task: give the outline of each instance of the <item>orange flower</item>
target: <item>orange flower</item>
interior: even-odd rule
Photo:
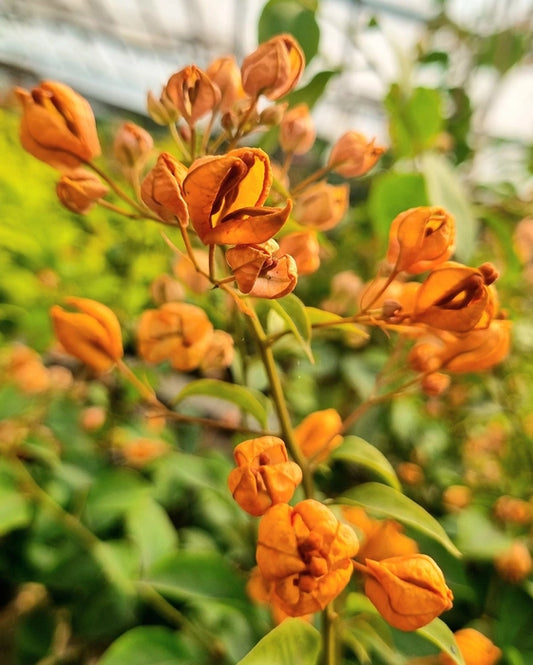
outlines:
[[[494,516],[499,520],[505,524],[512,524],[526,526],[530,524],[533,520],[533,505],[528,501],[507,495],[501,495],[496,501],[493,507]]]
[[[222,369],[230,366],[234,357],[234,341],[232,335],[222,330],[214,330],[208,347],[200,364],[201,370],[208,371]]]
[[[86,298],[70,297],[65,301],[81,312],[69,312],[56,305],[51,308],[50,312],[56,336],[66,351],[88,365],[97,372],[104,372],[112,367],[123,355],[121,332],[119,323],[114,313],[107,306]]]
[[[144,164],[150,153],[154,145],[152,136],[143,128],[132,122],[125,122],[120,127],[116,133],[113,145],[113,149],[115,157],[120,164],[127,169],[135,167],[140,167]]]
[[[358,542],[354,532],[349,526],[340,523],[328,508],[316,500],[307,499],[292,507],[284,503],[275,504],[263,516],[259,525],[256,559],[262,575],[268,583],[272,583],[271,600],[290,616],[300,616],[321,610],[343,590],[350,580],[353,569],[352,557],[358,552]]]
[[[237,100],[244,99],[245,95],[242,85],[240,70],[235,60],[234,56],[225,56],[216,59],[210,63],[206,71],[209,78],[219,89],[221,93],[219,104],[219,108],[222,113],[229,112]]]
[[[472,628],[465,628],[455,632],[454,636],[462,656],[466,665],[496,665],[502,654],[501,650],[488,638],[478,631]],[[441,652],[439,656],[439,661],[440,665],[455,665],[455,662],[448,654]]]
[[[445,611],[452,607],[453,594],[447,586],[441,570],[430,556],[419,554],[411,555],[393,557],[377,561],[366,559],[366,568],[365,593],[381,614],[390,625],[403,631],[413,631],[425,625]]]
[[[315,142],[316,133],[312,118],[307,104],[303,103],[297,105],[285,113],[281,120],[280,127],[279,142],[284,152],[295,154],[304,154],[309,151]]]
[[[438,336],[434,335],[428,340],[422,340],[411,349],[408,358],[410,366],[416,371],[424,372],[435,371],[441,368],[451,373],[458,373],[477,372],[486,370],[503,361],[508,354],[510,345],[510,334],[511,324],[508,320],[493,319],[488,327],[477,330],[472,330],[463,334],[454,334],[443,331]]]
[[[28,394],[36,394],[47,390],[51,385],[51,378],[48,370],[43,363],[41,356],[34,350],[22,344],[15,344],[9,354],[7,366],[7,373],[10,379],[14,381],[21,391]]]
[[[174,225],[176,218],[182,227],[188,226],[188,214],[187,205],[184,199],[182,184],[187,174],[187,168],[168,153],[164,152],[158,156],[156,164],[146,176],[141,185],[141,197],[145,204],[165,222]]]
[[[135,468],[142,468],[154,460],[164,455],[169,450],[169,446],[164,440],[158,439],[152,439],[145,437],[139,437],[122,443],[120,447],[120,453],[124,459],[125,463]]]
[[[512,584],[517,584],[521,582],[529,576],[533,569],[533,563],[531,555],[527,545],[523,542],[519,541],[514,541],[508,549],[496,556],[494,563],[495,568],[503,579]]]
[[[320,247],[316,232],[308,229],[303,231],[290,233],[283,236],[280,240],[280,253],[289,255],[295,260],[298,275],[307,275],[316,272],[320,266]]]
[[[490,263],[475,269],[455,262],[445,262],[433,269],[417,291],[411,321],[423,323],[439,329],[455,332],[466,332],[476,328],[487,327],[495,312],[495,299],[487,287],[498,277]]]
[[[281,228],[290,214],[292,203],[288,201],[285,209],[261,207],[266,199],[272,183],[272,172],[268,155],[258,148],[240,148],[219,156],[209,156],[198,159],[191,166],[183,184],[185,199],[188,205],[191,223],[204,244],[247,244],[262,243],[273,237]]]
[[[109,190],[100,180],[96,175],[89,171],[82,169],[77,169],[62,175],[56,186],[56,193],[61,203],[69,210],[78,214],[85,214],[94,206],[96,202],[107,194]]]
[[[418,553],[418,545],[415,541],[404,534],[402,525],[392,519],[378,520],[370,518],[363,509],[355,506],[343,507],[343,517],[354,525],[361,534],[360,539],[361,546],[357,556],[357,560],[363,562],[367,559],[378,561],[399,556],[406,556]]]
[[[376,163],[386,149],[375,145],[375,139],[368,141],[364,135],[358,132],[350,131],[340,137],[333,146],[328,161],[328,167],[335,172],[347,178],[360,177],[369,171]]]
[[[278,625],[290,616],[277,604],[275,593],[272,593],[273,582],[268,582],[264,579],[257,565],[251,572],[246,587],[246,591],[251,600],[260,605],[269,605],[274,622]],[[300,616],[300,618],[306,620],[311,620],[312,614]]]
[[[264,436],[258,438],[247,440],[237,445],[234,451],[234,457],[237,467],[230,472],[228,479],[228,485],[233,497],[242,509],[255,516],[263,515],[271,505],[288,502],[293,496],[295,488],[300,484],[302,477],[302,471],[296,463],[289,461],[285,444],[282,439],[274,436]]]
[[[138,327],[138,352],[142,359],[150,363],[158,363],[169,359],[173,368],[183,371],[190,371],[196,369],[201,363],[210,344],[213,333],[213,327],[204,311],[200,308],[192,304],[176,302],[162,304],[157,310],[145,310],[141,316]]]
[[[272,100],[276,100],[282,97],[292,90],[298,82],[305,66],[305,59],[302,49],[291,34],[280,34],[259,45],[257,49],[245,58],[241,67],[241,72],[243,87],[246,93],[252,97],[256,97],[262,94]]]
[[[249,295],[260,298],[273,299],[280,298],[292,292],[297,284],[298,275],[296,263],[292,256],[286,254],[275,258],[271,266],[266,270],[261,271],[252,289],[250,290]]]
[[[451,485],[444,490],[442,498],[444,509],[449,512],[459,512],[470,504],[472,500],[472,492],[471,488],[465,485]]]
[[[198,119],[214,109],[219,103],[221,94],[219,89],[212,82],[206,73],[194,65],[189,65],[172,75],[164,88],[161,97],[167,105],[169,101],[189,125],[194,125]]]
[[[324,461],[330,454],[333,450],[342,444],[343,438],[340,433],[342,429],[342,421],[338,412],[334,408],[314,412],[305,417],[294,430],[295,441],[306,458],[318,463]]]
[[[320,181],[307,187],[295,201],[294,208],[294,215],[298,222],[304,226],[323,231],[332,229],[342,220],[348,208],[349,198],[349,188],[348,184],[334,185]]]
[[[52,81],[45,81],[29,92],[18,87],[15,91],[23,107],[23,113],[20,130],[21,143],[25,150],[38,159],[59,170],[64,170],[78,167],[80,163],[87,162],[101,153],[93,112],[87,101],[66,85]]]
[[[397,272],[406,271],[411,274],[417,274],[433,268],[449,259],[455,250],[455,222],[453,217],[441,207],[416,207],[403,212],[393,220],[389,233],[389,245],[387,253],[387,260]]]

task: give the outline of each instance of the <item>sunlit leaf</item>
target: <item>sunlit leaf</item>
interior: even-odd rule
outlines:
[[[233,384],[217,379],[199,379],[189,383],[180,391],[175,400],[176,404],[182,401],[186,398],[194,396],[205,396],[224,400],[232,403],[247,413],[253,416],[262,426],[266,426],[267,416],[265,400],[264,396],[259,392],[241,385]]]
[[[269,301],[268,305],[283,321],[288,331],[292,332],[305,351],[311,362],[313,362],[313,358],[310,346],[311,332],[311,327],[306,308],[300,299],[292,293],[283,298],[273,301]]]
[[[437,646],[442,651],[449,655],[457,665],[465,665],[464,660],[459,650],[452,632],[448,626],[440,619],[436,618],[430,623],[416,631],[420,635]]]
[[[143,568],[147,568],[159,558],[173,550],[177,544],[177,533],[164,509],[150,496],[146,495],[133,502],[126,514],[126,531],[139,551]]]
[[[287,95],[287,100],[292,107],[302,103],[306,103],[310,109],[320,100],[331,78],[338,74],[342,70],[329,70],[319,72],[312,78],[310,82]]]
[[[168,628],[157,626],[139,626],[123,634],[110,646],[99,660],[100,665],[151,665],[192,665],[193,661],[190,653],[181,640],[179,633]]]
[[[439,522],[418,504],[398,491],[384,484],[371,482],[360,485],[350,490],[336,499],[338,503],[361,506],[370,513],[378,517],[393,518],[429,536],[440,543],[451,553],[457,556],[461,556],[460,552],[452,542]]]
[[[306,308],[307,317],[312,329],[316,332],[323,328],[326,330],[336,330],[361,336],[361,339],[368,339],[369,335],[368,332],[355,323],[347,322],[340,316],[334,313],[314,307],[307,306]]]
[[[298,618],[288,618],[266,635],[244,658],[239,661],[237,665],[296,665],[317,665],[321,642],[319,632],[307,622]]]
[[[397,490],[401,489],[400,483],[392,466],[388,460],[379,449],[363,439],[356,436],[346,436],[343,443],[332,455],[332,460],[339,459],[365,468],[380,476],[386,483]]]

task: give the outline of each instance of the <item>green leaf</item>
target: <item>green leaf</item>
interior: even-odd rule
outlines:
[[[286,325],[285,330],[292,332],[305,351],[311,363],[313,358],[310,346],[311,334],[311,327],[306,308],[300,299],[293,294],[289,295],[277,300],[269,300],[267,304],[272,311],[276,312]]]
[[[175,549],[178,541],[177,534],[165,510],[150,496],[146,495],[141,497],[131,505],[126,514],[126,527],[128,534],[138,548],[140,553],[142,569],[147,569],[158,559]]]
[[[148,492],[148,485],[136,472],[124,469],[109,469],[100,474],[94,482],[89,491],[85,508],[85,515],[90,528],[96,531],[110,527],[113,523],[122,518],[133,503]]]
[[[155,626],[139,626],[128,631],[115,640],[99,660],[99,665],[149,665],[193,665],[190,653],[183,643],[178,633],[167,628]]]
[[[469,201],[457,173],[450,162],[443,156],[432,152],[428,152],[420,156],[420,168],[425,179],[430,205],[442,206],[455,217],[456,225],[456,248],[455,255],[459,261],[468,262],[475,248],[478,229],[478,224]]]
[[[419,206],[428,205],[425,179],[420,173],[400,173],[391,171],[386,173],[378,175],[372,180],[368,203],[368,207],[375,231],[382,247],[384,248],[387,240],[391,223],[398,214],[410,208]]]
[[[263,8],[258,25],[258,39],[260,43],[280,33],[289,33],[296,38],[302,48],[307,64],[317,54],[320,36],[320,30],[315,15],[317,7],[317,0],[269,0]]]
[[[416,631],[420,635],[437,646],[442,651],[449,655],[457,665],[466,665],[457,645],[453,634],[449,627],[440,619],[436,618],[430,623]]]
[[[371,482],[360,485],[350,490],[336,499],[338,503],[359,505],[369,512],[379,517],[389,517],[397,520],[427,535],[443,545],[448,551],[456,556],[461,556],[460,552],[452,542],[439,522],[423,508],[415,502],[396,490],[383,484]]]
[[[176,404],[189,397],[196,396],[205,396],[224,400],[234,404],[247,413],[251,415],[259,422],[261,426],[265,427],[267,422],[266,401],[263,395],[259,392],[247,387],[230,383],[216,379],[199,379],[188,383],[177,396],[175,400]]]
[[[200,552],[178,551],[170,554],[157,561],[147,574],[146,580],[160,592],[166,596],[178,599],[191,598],[215,598],[220,600],[246,601],[244,580],[228,562],[226,558],[216,552]]]
[[[463,510],[458,514],[456,526],[457,533],[456,540],[462,552],[471,559],[483,561],[492,561],[496,556],[509,548],[513,541],[512,537],[501,530],[479,509],[472,506]]]
[[[287,100],[290,106],[293,107],[301,103],[306,103],[310,110],[322,97],[326,87],[332,77],[337,75],[341,72],[340,68],[336,70],[327,70],[319,72],[304,86],[297,89],[287,95]]]
[[[7,479],[0,478],[0,536],[1,536],[15,529],[26,527],[30,523],[32,515],[31,506],[25,497],[17,491],[15,487],[4,484]]]
[[[444,125],[442,109],[442,99],[438,90],[422,87],[416,87],[409,95],[395,82],[391,87],[384,101],[385,107],[389,114],[389,131],[392,141],[394,151],[397,157],[414,157],[428,149],[432,148]]]
[[[355,436],[346,436],[343,443],[332,455],[332,459],[338,459],[365,467],[378,475],[389,485],[398,490],[402,489],[400,483],[391,464],[379,449],[362,438]]]
[[[306,621],[298,618],[288,618],[262,638],[259,642],[237,665],[286,665],[316,665],[320,649],[320,633]]]

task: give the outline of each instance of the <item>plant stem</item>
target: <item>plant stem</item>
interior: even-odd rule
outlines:
[[[257,343],[270,384],[271,393],[280,424],[282,436],[295,462],[301,467],[303,476],[302,484],[306,498],[312,498],[314,493],[312,479],[308,465],[295,440],[292,426],[280,378],[276,368],[272,349],[268,342],[266,335],[255,313],[248,320]]]

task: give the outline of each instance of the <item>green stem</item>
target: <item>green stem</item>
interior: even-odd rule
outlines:
[[[336,615],[333,609],[333,604],[331,603],[322,611],[322,643],[323,649],[322,653],[323,657],[323,665],[336,665],[337,659],[337,647],[335,623]]]
[[[261,355],[266,372],[269,379],[272,398],[274,403],[280,424],[283,439],[294,461],[301,467],[303,476],[302,484],[306,498],[312,498],[314,492],[312,478],[307,462],[303,456],[295,440],[289,413],[280,378],[276,368],[273,353],[261,324],[256,315],[248,317],[248,318]]]
[[[181,152],[181,156],[182,160],[190,162],[191,160],[191,155],[182,138],[178,131],[175,123],[170,123],[169,128],[171,135],[177,146],[179,151]]]
[[[96,174],[106,182],[119,198],[120,198],[137,211],[144,217],[146,216],[146,209],[122,190],[110,177],[93,162],[86,162],[87,166],[91,168]]]

